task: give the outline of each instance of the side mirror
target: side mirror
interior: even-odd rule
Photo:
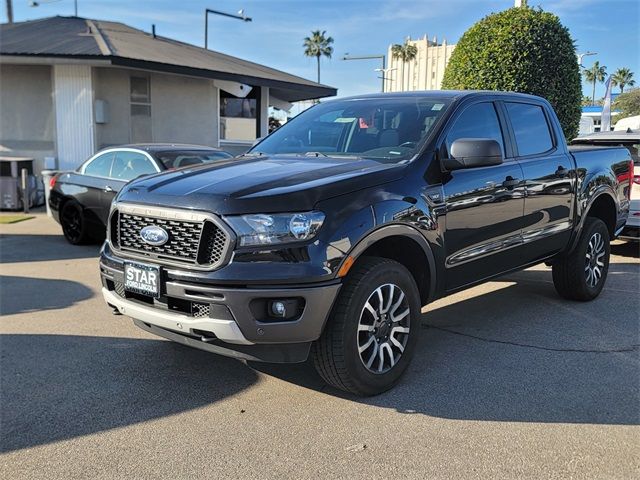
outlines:
[[[448,170],[453,170],[503,164],[502,148],[496,140],[481,138],[461,138],[453,142],[450,149],[450,158],[443,159],[443,166]]]

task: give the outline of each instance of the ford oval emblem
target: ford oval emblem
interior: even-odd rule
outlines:
[[[165,244],[169,239],[169,235],[167,231],[160,227],[155,225],[151,225],[145,227],[140,230],[140,236],[144,242],[150,245],[155,246],[160,246]]]

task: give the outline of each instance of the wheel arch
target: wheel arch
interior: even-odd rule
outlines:
[[[411,226],[400,224],[393,224],[384,226],[371,232],[356,244],[345,258],[343,265],[350,257],[355,264],[360,258],[375,256],[394,260],[406,267],[412,275],[418,287],[420,294],[421,305],[425,305],[434,297],[436,285],[436,267],[434,255],[430,245],[420,232]]]

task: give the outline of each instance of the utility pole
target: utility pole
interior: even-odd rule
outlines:
[[[13,13],[12,0],[6,0],[6,11],[8,22],[9,23],[13,23]]]

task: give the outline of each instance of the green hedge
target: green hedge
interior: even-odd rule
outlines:
[[[562,25],[557,15],[526,7],[520,7],[489,15],[477,23],[464,33],[453,52],[445,72],[442,89],[474,89],[512,91],[533,94],[546,98],[553,106],[558,116],[567,139],[572,139],[577,135],[581,111],[582,90],[580,73],[576,58],[574,43],[567,28]]]

